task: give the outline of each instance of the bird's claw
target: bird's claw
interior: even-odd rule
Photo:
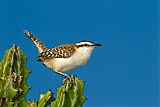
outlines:
[[[74,84],[75,85],[74,79],[69,75],[68,76],[67,75],[63,81],[63,85],[66,84],[68,79],[69,79],[69,83],[71,86],[72,88]]]

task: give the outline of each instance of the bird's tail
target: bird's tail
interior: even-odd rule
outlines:
[[[31,39],[38,49],[40,53],[46,50],[47,49],[45,45],[37,38],[31,33],[26,30],[24,30],[24,35],[28,37],[30,39]]]

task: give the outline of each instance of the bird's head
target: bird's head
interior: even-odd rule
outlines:
[[[88,55],[90,55],[95,47],[99,46],[103,46],[101,44],[92,42],[90,41],[79,41],[81,42],[77,42],[75,45],[79,51],[80,52],[84,55],[90,54]]]

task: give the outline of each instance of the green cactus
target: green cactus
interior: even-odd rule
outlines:
[[[78,79],[78,78],[73,75],[70,77],[72,78],[74,82],[73,86],[71,85],[69,80],[65,81],[67,82],[59,88],[57,90],[57,97],[55,101],[51,103],[51,107],[82,107],[84,102],[85,102],[86,97],[83,95],[83,91],[84,83],[83,81]]]
[[[51,102],[55,100],[53,97],[53,95],[51,91],[50,90],[45,94],[41,94],[40,96],[40,100],[38,101],[28,101],[28,106],[26,107],[45,107],[51,103]]]
[[[57,97],[55,100],[53,97],[53,93],[50,91],[44,94],[41,94],[40,97],[39,101],[32,100],[26,101],[26,96],[30,88],[29,87],[27,84],[27,79],[30,72],[29,71],[26,67],[26,62],[27,58],[23,53],[21,49],[14,44],[12,48],[6,51],[2,60],[0,63],[0,107],[45,107],[49,105],[52,107],[82,107],[85,100],[86,99],[84,95],[83,94],[83,89],[84,85],[83,81],[78,79],[78,78],[73,75],[71,76],[74,81],[74,85],[72,86],[69,81],[70,80],[65,81],[67,82],[59,88],[57,90]]]
[[[3,58],[2,62],[0,62],[0,99],[1,97],[0,104],[1,106],[6,107],[10,106],[11,107],[23,107],[27,106],[27,102],[25,98],[27,93],[29,89],[29,87],[26,82],[29,72],[28,68],[27,70],[26,67],[26,62],[27,58],[22,52],[20,48],[15,45],[13,45],[13,47],[5,52],[5,54]]]

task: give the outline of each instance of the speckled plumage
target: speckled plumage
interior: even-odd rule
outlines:
[[[71,56],[72,54],[73,56],[73,52],[74,53],[76,49],[75,45],[71,44],[65,44],[67,45],[62,45],[54,48],[48,49],[47,49],[43,52],[41,52],[38,56],[40,59],[41,57],[46,59],[55,58],[67,58]]]

